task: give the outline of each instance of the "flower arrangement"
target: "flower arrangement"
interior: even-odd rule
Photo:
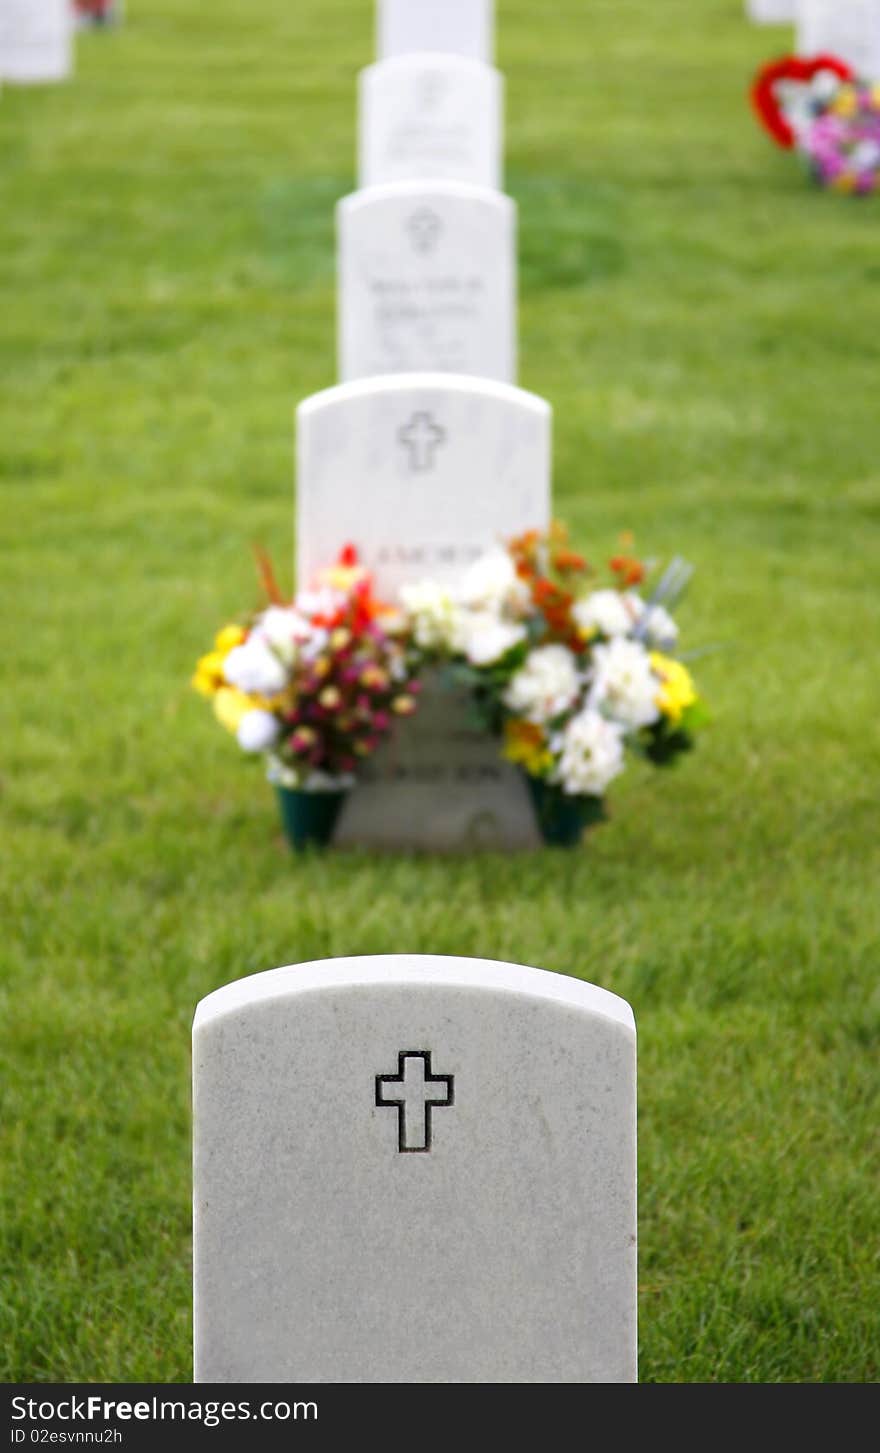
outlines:
[[[321,572],[313,587],[299,592],[291,603],[283,603],[266,560],[261,563],[269,604],[242,624],[229,624],[218,633],[212,650],[198,661],[192,685],[213,702],[215,714],[247,753],[267,755],[269,779],[281,787],[313,793],[343,791],[353,783],[358,764],[370,755],[391,730],[393,719],[413,714],[419,685],[412,677],[410,652],[399,614],[375,599],[370,575],[359,565],[355,551],[347,546],[334,566]]]
[[[690,671],[677,654],[679,631],[670,611],[690,580],[690,567],[675,559],[650,590],[644,590],[652,569],[628,552],[617,555],[599,572],[570,547],[566,528],[557,523],[547,531],[531,531],[487,552],[454,587],[426,580],[403,587],[397,605],[377,601],[371,579],[351,546],[290,603],[283,602],[267,562],[260,559],[268,604],[242,624],[226,625],[197,666],[193,683],[246,753],[266,755],[270,782],[299,799],[342,793],[353,785],[359,765],[387,738],[395,721],[416,711],[422,671],[437,667],[468,688],[485,727],[499,739],[501,753],[525,772],[546,840],[573,844],[588,824],[604,818],[606,789],[625,768],[627,751],[664,766],[690,748],[704,714]],[[335,819],[328,818],[321,832],[325,841]]]
[[[785,57],[761,68],[752,84],[751,103],[760,123],[782,148],[799,150],[818,186],[861,196],[880,189],[880,85],[859,81],[848,65],[832,56],[823,55],[813,58]]]
[[[674,560],[647,597],[636,589],[648,579],[648,567],[628,553],[613,557],[604,572],[596,572],[569,544],[565,526],[556,523],[548,532],[531,531],[486,555],[469,570],[456,591],[428,582],[404,588],[401,596],[413,643],[426,662],[446,662],[458,680],[468,683],[487,727],[501,738],[503,754],[526,771],[540,813],[558,806],[561,798],[580,802],[582,823],[603,818],[605,790],[624,769],[627,748],[658,765],[668,764],[690,747],[704,713],[689,671],[676,654],[679,630],[669,611],[688,583],[691,571],[682,561]]]

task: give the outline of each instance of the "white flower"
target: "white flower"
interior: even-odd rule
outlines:
[[[565,645],[553,644],[535,649],[511,679],[503,698],[506,705],[514,712],[535,723],[545,723],[569,709],[577,698],[581,684],[574,655]]]
[[[840,77],[834,72],[826,69],[822,69],[814,75],[808,89],[814,99],[822,105],[828,105],[833,99],[840,87]]]
[[[293,664],[297,656],[299,647],[310,639],[314,630],[310,622],[296,609],[288,607],[271,606],[256,620],[252,633],[259,635],[283,662],[288,666]]]
[[[403,586],[400,593],[404,607],[411,617],[416,644],[424,650],[453,650],[459,647],[462,627],[461,610],[450,589],[431,581],[426,581]]]
[[[874,170],[880,161],[880,145],[872,139],[864,139],[857,143],[850,154],[849,161],[851,166],[857,171]]]
[[[559,760],[552,775],[553,780],[560,782],[565,793],[572,795],[586,795],[601,796],[612,779],[624,770],[624,754],[622,729],[604,718],[595,709],[587,708],[571,719],[552,744],[554,750],[560,751]]]
[[[523,626],[507,622],[488,611],[466,613],[462,625],[460,645],[472,665],[481,666],[493,664],[526,637],[526,631]]]
[[[254,753],[264,751],[275,745],[281,729],[278,719],[270,712],[260,709],[252,709],[242,716],[237,733],[238,742],[244,751]]]
[[[657,720],[660,714],[656,699],[659,691],[659,684],[653,672],[648,654],[641,644],[619,637],[607,644],[596,647],[594,651],[595,668],[590,703],[601,708],[612,718],[627,728],[634,729],[649,725]]]
[[[661,604],[647,607],[640,624],[640,633],[650,646],[665,652],[674,650],[678,640],[679,630],[677,624]]]
[[[577,626],[587,635],[597,631],[608,638],[629,634],[638,623],[644,611],[644,604],[640,597],[632,592],[622,593],[612,589],[602,589],[577,602],[571,610]]]
[[[316,770],[292,766],[284,761],[273,751],[267,753],[267,778],[274,785],[311,792],[322,792],[337,791],[355,786],[355,778],[353,774],[347,773],[336,776]]]
[[[316,616],[332,617],[345,605],[347,597],[341,592],[325,586],[318,589],[304,590],[297,593],[293,607],[300,615],[308,618]]]
[[[467,570],[461,582],[459,593],[462,603],[472,610],[483,611],[488,610],[521,614],[529,604],[529,592],[517,575],[512,559],[505,549],[496,548],[483,555]]]
[[[252,634],[246,642],[230,651],[224,662],[224,675],[227,682],[247,694],[270,696],[281,692],[287,684],[287,673],[283,664],[261,636]]]

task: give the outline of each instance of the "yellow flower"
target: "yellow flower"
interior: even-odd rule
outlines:
[[[405,694],[396,697],[391,703],[391,708],[394,713],[401,716],[405,716],[412,715],[415,711],[416,707],[416,703],[413,697]]]
[[[319,571],[318,578],[319,584],[346,594],[368,577],[368,573],[364,567],[357,565],[347,565],[339,563]]]
[[[698,699],[693,680],[688,670],[681,662],[655,651],[650,653],[651,666],[661,681],[661,688],[656,699],[656,705],[673,726],[680,722],[685,710],[696,703]]]
[[[217,651],[213,651],[199,658],[191,684],[199,693],[207,697],[213,696],[223,683],[223,670],[224,656]]]
[[[226,626],[216,635],[214,647],[215,651],[225,656],[235,647],[241,644],[246,638],[246,631],[239,625],[232,624]]]
[[[236,733],[242,718],[246,713],[254,708],[255,699],[235,688],[227,685],[220,688],[214,696],[214,710],[218,720],[231,733]]]
[[[539,776],[553,765],[552,753],[548,750],[546,736],[541,726],[530,722],[519,720],[509,720],[505,723],[503,755],[512,762],[522,766],[530,775]]]
[[[381,691],[387,688],[390,683],[390,677],[384,669],[373,663],[369,663],[363,669],[359,679],[361,684],[369,690]]]
[[[856,90],[851,87],[843,87],[833,101],[830,108],[833,114],[847,118],[852,117],[858,109],[858,96]]]
[[[843,172],[834,179],[832,183],[833,189],[846,194],[852,193],[855,189],[857,177],[853,171]]]

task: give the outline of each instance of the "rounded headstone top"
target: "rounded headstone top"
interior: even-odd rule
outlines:
[[[491,960],[446,956],[402,954],[335,958],[290,965],[239,979],[212,992],[197,1004],[193,1032],[228,1014],[263,1003],[323,991],[394,986],[426,987],[512,993],[601,1016],[635,1031],[635,1022],[631,1007],[623,998],[598,986],[567,975],[533,967]]]

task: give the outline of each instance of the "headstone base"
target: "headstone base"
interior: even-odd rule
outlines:
[[[467,691],[447,688],[438,671],[427,675],[416,716],[402,722],[391,740],[378,750],[344,808],[334,839],[336,847],[394,851],[454,852],[532,850],[542,845],[527,787],[515,768],[501,757],[498,743],[474,720]]]

